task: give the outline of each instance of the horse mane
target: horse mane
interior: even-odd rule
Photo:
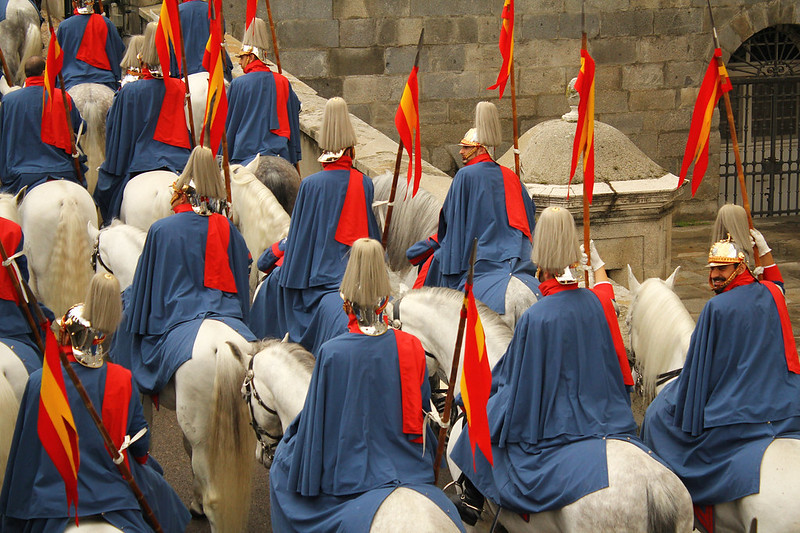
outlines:
[[[262,340],[256,341],[253,353],[257,353],[269,348],[276,348],[275,352],[284,356],[289,360],[296,362],[303,368],[308,370],[309,374],[312,372],[316,361],[314,356],[300,344],[291,342],[285,342],[281,340],[272,338],[268,338]]]
[[[410,266],[406,256],[406,250],[418,241],[426,239],[436,232],[438,228],[439,215],[442,205],[438,199],[423,189],[419,189],[415,197],[406,197],[407,181],[402,175],[398,181],[387,246],[387,252],[390,270],[399,271]],[[393,176],[388,172],[373,179],[375,201],[389,201]],[[383,206],[372,207],[382,229],[385,222],[387,207]]]
[[[628,319],[632,350],[640,355],[636,360],[636,366],[642,378],[646,399],[652,399],[655,395],[657,375],[674,369],[668,367],[675,349],[680,349],[685,357],[694,326],[694,322],[680,299],[662,279],[650,278],[642,282],[637,290],[633,291],[633,298],[630,305]],[[635,331],[641,332],[634,339]]]
[[[241,213],[247,212],[253,214],[253,219],[240,228],[245,239],[253,254],[260,254],[268,246],[287,235],[289,223],[289,217],[285,210],[279,204],[273,193],[250,172],[243,167],[238,167],[231,177],[232,182],[244,188],[246,192],[242,194],[237,194],[234,203],[234,212],[238,213],[239,220],[242,224]],[[256,242],[262,248],[252,249]]]
[[[510,343],[514,331],[504,322],[500,315],[480,301],[476,299],[475,303],[484,329],[487,337],[491,336],[499,341]],[[443,299],[461,305],[464,298],[464,292],[442,287],[424,287],[419,289],[415,289],[413,293],[423,296],[426,299]]]
[[[291,216],[301,182],[300,176],[294,166],[282,157],[261,155],[259,159],[258,167],[255,172],[255,177],[262,183],[267,186],[286,212]]]
[[[143,249],[145,243],[147,232],[135,226],[125,223],[118,219],[113,219],[111,223],[106,227],[101,229],[99,233],[103,233],[111,231],[111,233],[121,233],[140,246],[140,249]]]

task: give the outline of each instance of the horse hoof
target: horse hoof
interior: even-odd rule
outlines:
[[[206,517],[203,511],[202,506],[195,501],[192,501],[189,506],[189,510],[191,515],[194,519],[202,519]]]

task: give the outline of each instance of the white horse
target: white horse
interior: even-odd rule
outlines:
[[[108,272],[114,274],[119,281],[121,290],[125,290],[132,283],[139,257],[145,244],[146,232],[135,226],[122,223],[120,220],[115,220],[109,225],[99,231],[93,224],[89,228],[89,234],[94,243],[92,255],[92,261],[96,272]]]
[[[39,18],[39,13],[34,5],[28,0],[9,0],[6,8],[5,19],[0,24],[0,44],[10,71],[14,79],[9,81],[21,86],[25,78],[23,66],[30,57],[41,54],[43,46]]]
[[[514,512],[501,512],[498,521],[511,531],[691,531],[692,519],[691,501],[687,490],[673,473],[635,445],[624,441],[609,439],[606,447],[609,486],[590,494],[560,509],[530,515],[530,521],[526,522]],[[409,291],[401,300],[399,313],[392,309],[392,313],[399,319],[402,329],[418,337],[428,353],[432,354],[447,377],[450,373],[455,343],[459,313],[463,300],[463,293],[439,288]],[[478,308],[485,333],[489,365],[493,367],[506,350],[513,333],[497,314],[479,303]],[[455,427],[450,438],[450,449],[457,439],[461,427]],[[451,460],[450,467],[453,479],[457,479],[460,473]],[[490,508],[497,512],[495,504],[487,501]],[[439,320],[430,320],[435,315]]]
[[[637,369],[643,380],[645,391],[657,394],[663,386],[675,379],[678,375],[672,371],[682,369],[687,354],[694,323],[679,298],[673,291],[675,276],[678,269],[665,281],[651,277],[640,284],[629,268],[629,286],[632,296],[628,317],[631,336],[631,348],[634,353]],[[795,504],[794,496],[800,489],[800,441],[792,438],[776,438],[767,448],[762,458],[760,473],[760,492],[734,501],[714,505],[716,531],[753,531],[751,524],[756,521],[759,532],[780,532],[800,530],[800,508]]]
[[[272,339],[262,342],[250,362],[251,369],[243,388],[251,413],[254,429],[258,433],[259,443],[255,455],[268,469],[271,464],[275,449],[282,436],[283,431],[300,412],[304,404],[314,365],[314,356],[297,344],[283,342]],[[450,518],[433,502],[421,494],[411,489],[399,487],[386,498],[374,516],[370,529],[370,533],[385,533],[401,531],[411,531],[423,533],[442,533],[459,531]]]
[[[7,344],[0,342],[0,486],[2,486],[8,456],[14,433],[17,415],[20,403],[28,377],[27,371],[23,363]]]
[[[237,353],[250,353],[251,344],[223,322],[207,318],[202,324],[194,341],[191,359],[179,367],[172,379],[159,394],[160,404],[175,411],[190,455],[194,477],[193,496],[190,508],[195,514],[206,514],[213,531],[236,532],[245,530],[250,499],[251,453],[254,441],[250,430],[246,408],[239,398],[239,389],[247,367]],[[103,258],[103,267],[98,260],[98,267],[113,271],[119,277],[122,289],[130,284],[144,244],[141,230],[119,223],[113,223],[96,234],[97,256]]]
[[[171,203],[172,190],[171,185],[178,180],[179,176],[171,171],[163,170],[156,170],[142,173],[132,178],[126,185],[123,194],[120,211],[120,220],[126,223],[147,231],[153,222],[172,214]]]
[[[107,86],[94,83],[83,83],[71,87],[68,91],[86,124],[86,129],[81,139],[81,146],[87,157],[88,170],[85,176],[89,193],[93,193],[97,182],[97,170],[104,160],[105,152],[105,142],[106,120],[107,113],[113,101],[114,91]]]
[[[268,156],[260,156],[257,168],[253,173],[263,184],[267,186],[286,212],[291,216],[300,185],[301,178],[295,166],[282,157],[266,155]]]
[[[439,214],[443,205],[433,196],[422,188],[413,199],[410,194],[406,197],[407,181],[401,176],[398,181],[386,249],[393,287],[395,294],[401,295],[414,283],[418,270],[410,264],[406,256],[406,250],[415,243],[426,239],[438,231]],[[538,300],[535,295],[518,277],[512,276],[509,280],[505,295],[505,313],[500,316],[513,329],[517,321],[526,310]],[[375,193],[373,210],[382,232],[384,227],[388,208],[386,203],[390,198],[392,175],[387,173],[373,179]]]
[[[245,166],[237,165],[232,166],[231,184],[232,208],[232,220],[242,234],[254,261],[269,247],[274,243],[284,238],[288,233],[290,218],[268,187],[258,180],[254,172],[259,166],[260,158],[258,155],[252,162]],[[257,268],[251,268],[250,277],[251,294],[256,288],[258,272]]]
[[[86,189],[73,182],[65,180],[57,180],[44,183],[28,191],[19,206],[21,224],[25,238],[25,251],[29,264],[31,287],[38,299],[50,308],[59,317],[72,305],[83,300],[92,274],[90,262],[91,244],[87,229],[89,223],[97,224],[97,212],[94,202]]]

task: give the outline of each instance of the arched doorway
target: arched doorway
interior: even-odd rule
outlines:
[[[776,25],[756,33],[741,45],[730,57],[727,67],[733,86],[730,95],[752,214],[758,216],[800,214],[800,25]],[[720,127],[721,141],[720,164],[720,202],[736,203],[740,194],[732,145],[724,103],[720,101]]]

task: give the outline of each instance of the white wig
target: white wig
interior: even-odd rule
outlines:
[[[140,68],[139,55],[142,51],[144,44],[144,35],[135,35],[130,37],[125,53],[120,63],[120,65],[123,70]]]
[[[495,147],[501,144],[502,140],[502,131],[498,111],[495,105],[490,102],[482,101],[477,104],[475,112],[475,119],[476,141],[482,145],[489,147]]]
[[[335,97],[328,100],[325,107],[319,145],[322,150],[330,152],[336,152],[356,145],[357,139],[349,115],[347,104],[343,98]]]
[[[108,273],[96,273],[91,280],[83,311],[83,317],[90,323],[93,328],[101,331],[107,335],[113,333],[117,328],[121,320],[122,312],[122,305],[119,282],[116,277]]]
[[[536,224],[532,254],[532,260],[543,271],[553,274],[561,274],[565,268],[580,261],[580,252],[574,219],[568,210],[557,206],[551,206],[544,210]]]
[[[144,34],[144,40],[141,52],[143,62],[151,69],[155,69],[161,65],[156,46],[156,42],[157,22],[151,22],[147,24]]]
[[[270,38],[266,22],[262,19],[258,18],[254,18],[251,24],[245,31],[242,41],[243,52],[250,51],[245,49],[248,47],[253,47],[258,49],[263,52],[267,50],[269,47]]]
[[[204,146],[198,145],[192,151],[185,167],[175,187],[177,190],[189,185],[191,181],[196,191],[197,195],[211,199],[225,199],[227,195],[224,184],[216,158],[210,149]]]
[[[745,209],[741,206],[734,204],[725,204],[719,210],[712,231],[712,244],[718,241],[726,239],[729,234],[739,249],[743,251],[748,262],[752,260],[753,250],[751,244],[751,236],[749,230],[749,223]]]
[[[350,257],[341,283],[340,290],[344,299],[363,309],[374,309],[378,307],[380,301],[391,295],[391,289],[384,257],[384,251],[380,243],[374,239],[362,238],[355,241],[350,251]]]

